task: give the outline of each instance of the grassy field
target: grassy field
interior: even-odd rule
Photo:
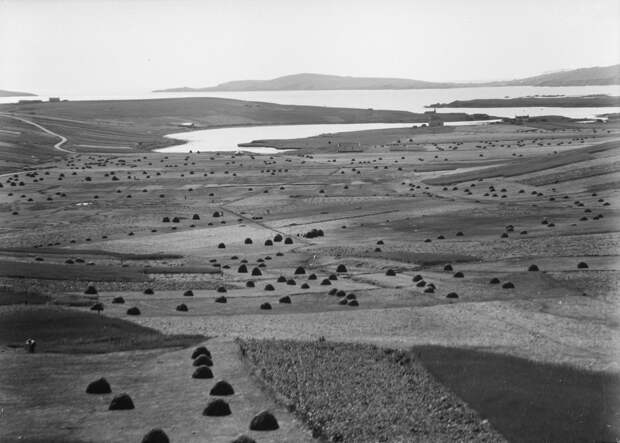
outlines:
[[[15,123],[4,139],[12,152],[23,148],[31,169],[0,176],[0,298],[5,344],[20,345],[30,335],[56,351],[28,354],[21,348],[2,347],[0,397],[9,399],[0,439],[41,438],[92,441],[139,441],[149,427],[162,423],[175,441],[231,441],[260,409],[274,406],[241,361],[233,339],[265,339],[269,345],[257,344],[256,360],[273,369],[271,383],[303,408],[308,397],[319,415],[304,418],[319,432],[340,432],[352,439],[378,435],[424,439],[424,430],[444,441],[472,440],[477,423],[482,434],[503,427],[510,434],[511,401],[519,408],[531,400],[541,405],[536,415],[550,419],[555,433],[562,420],[597,431],[593,409],[602,383],[616,383],[614,378],[597,378],[591,374],[620,374],[616,351],[620,339],[617,295],[620,279],[620,209],[617,202],[620,123],[579,124],[567,121],[530,125],[499,124],[417,129],[409,127],[286,141],[303,149],[275,155],[201,152],[173,154],[146,152],[165,133],[179,131],[178,124],[196,117],[196,125],[288,123],[311,117],[330,122],[384,115],[406,119],[411,116],[364,110],[290,109],[286,106],[200,99],[175,101],[40,104],[30,108],[36,121],[49,122],[75,144],[134,140],[134,150],[48,155],[57,140]],[[233,415],[220,421],[201,418],[206,392],[191,382],[188,350],[173,345],[193,336],[215,337],[208,346],[222,354],[214,360],[216,377],[232,378],[240,394],[231,400]],[[515,377],[488,384],[500,397],[485,397],[485,365],[470,363],[477,382],[464,387],[451,378],[468,359],[450,353],[447,375],[430,373],[414,355],[409,367],[396,361],[417,345],[485,350],[527,362],[486,358],[497,373],[515,364]],[[107,404],[82,396],[85,383],[108,374],[115,385],[136,394],[137,411],[126,414],[107,414]],[[281,407],[282,433],[272,434],[271,441],[309,441],[310,432]],[[317,393],[295,383],[296,376],[336,394],[339,386],[356,396],[351,407],[333,393],[325,405]],[[526,384],[528,375],[549,387],[554,402],[573,406],[581,391],[585,409],[562,409],[534,395],[544,385]],[[295,369],[316,363],[324,368],[323,380]],[[360,142],[360,152],[338,152],[339,141]],[[391,403],[410,413],[387,419]],[[105,305],[101,316],[87,310],[96,301]],[[134,346],[155,347],[167,342],[174,347],[121,351]],[[141,329],[131,329],[141,340],[124,339],[129,324]],[[61,314],[61,329],[45,313]],[[425,420],[424,405],[439,413]],[[132,305],[140,308],[139,317],[126,314]],[[553,377],[572,381],[563,390]],[[99,294],[83,294],[91,282]],[[537,428],[537,417],[522,413]],[[386,354],[374,347],[400,350]],[[620,438],[613,427],[607,437]],[[575,377],[562,368],[574,368]]]
[[[147,349],[186,347],[204,340],[202,335],[177,335],[167,336],[155,330],[134,324],[125,320],[110,318],[102,315],[63,308],[42,306],[36,307],[14,306],[0,310],[0,346],[22,346],[29,337],[37,340],[37,352],[72,353],[100,353]]]
[[[490,420],[509,441],[517,443],[539,441],[550,442],[614,442],[619,432],[620,420],[618,405],[620,397],[620,375],[587,371],[564,366],[537,363],[524,359],[498,354],[465,349],[434,347],[418,347],[413,349],[411,355],[420,362],[443,384],[462,399],[482,416]]]
[[[119,153],[117,146],[142,151],[174,145],[181,142],[163,137],[164,135],[188,130],[180,125],[189,122],[194,124],[193,130],[229,126],[293,124],[401,122],[405,123],[428,120],[425,115],[399,111],[283,105],[269,103],[205,97],[197,98],[103,101],[78,101],[72,102],[0,105],[0,112],[12,113],[43,125],[47,128],[68,138],[67,148],[80,151],[94,152],[82,146],[98,146],[97,152],[104,152]],[[0,140],[14,145],[21,139],[14,140],[18,136],[2,133]]]

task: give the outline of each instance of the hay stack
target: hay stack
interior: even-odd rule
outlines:
[[[396,272],[392,269],[388,269],[385,274],[387,276],[396,276]]]
[[[250,430],[259,431],[270,431],[279,429],[278,423],[274,415],[268,411],[262,411],[254,417],[251,421],[250,426]]]
[[[417,282],[423,279],[423,277],[419,274],[418,274],[412,278],[413,282]]]
[[[453,269],[452,265],[450,264],[446,264],[444,267],[444,271],[452,271]]]
[[[218,296],[215,300],[216,303],[227,303],[227,298],[224,296]]]
[[[297,267],[294,273],[296,275],[301,275],[305,274],[305,269],[303,267],[299,266],[300,267]]]
[[[279,283],[283,283],[287,281],[285,277],[281,275],[281,276],[278,277],[277,282]]]
[[[359,306],[359,304],[357,300],[351,300],[348,302],[348,306],[355,307]]]
[[[341,273],[346,273],[348,272],[346,266],[343,264],[341,264],[337,266],[336,272]]]
[[[446,295],[446,297],[450,299],[456,299],[458,298],[458,294],[454,292],[451,292]]]
[[[291,298],[288,296],[284,296],[279,299],[279,303],[284,304],[291,304]]]
[[[127,315],[131,315],[136,316],[141,314],[139,308],[135,307],[131,307],[126,311]]]
[[[284,243],[288,245],[293,244],[293,239],[289,237],[287,237],[284,242]]]
[[[223,286],[220,286],[217,288],[217,292],[220,293],[227,293],[227,289]]]
[[[254,276],[261,276],[262,274],[262,273],[260,269],[261,268],[255,267],[252,271],[251,275]]]
[[[301,285],[301,289],[309,289],[309,285],[306,283],[304,283]]]
[[[267,291],[274,291],[275,289],[273,285],[269,284],[267,284],[266,286],[265,284],[264,290]]]
[[[280,242],[284,239],[283,238],[281,234],[278,234],[274,236],[273,241],[276,242]]]
[[[210,356],[211,355],[203,354],[199,354],[194,360],[192,364],[196,367],[201,366],[206,366],[210,367],[214,365]]]
[[[234,440],[230,443],[255,443],[257,442],[253,439],[245,435],[240,435]]]
[[[114,397],[111,402],[108,409],[111,410],[131,410],[135,408],[134,404],[130,396],[126,393],[122,393]]]
[[[211,358],[211,354],[209,350],[204,346],[200,346],[196,348],[195,348],[191,356],[192,359],[194,359],[201,355],[206,355],[210,358]]]
[[[143,291],[143,293],[146,295],[152,295],[154,294],[154,290],[152,288],[148,288]]]
[[[457,272],[452,276],[455,278],[463,278],[464,276],[463,272],[459,271]]]
[[[104,310],[104,306],[103,303],[96,303],[92,305],[90,309],[91,311],[95,311],[100,312]]]
[[[248,271],[247,266],[245,264],[241,264],[238,268],[238,273],[247,273]]]
[[[169,443],[170,441],[168,437],[162,429],[156,428],[148,432],[142,439],[142,443]]]
[[[112,301],[113,304],[124,304],[125,302],[124,298],[121,296],[116,296],[118,297],[114,297]]]
[[[90,383],[89,383],[86,389],[86,393],[91,394],[107,394],[111,393],[111,387],[105,378],[100,378]]]
[[[588,264],[585,262],[579,262],[577,266],[578,269],[585,269],[589,268]]]
[[[218,248],[221,249],[225,249],[226,247],[224,243],[222,242],[218,244]]]
[[[89,285],[84,292],[84,294],[93,295],[99,294],[98,293],[98,292],[94,285]]]
[[[328,278],[325,279],[324,278],[320,284],[323,285],[331,285],[331,283],[330,279],[326,279]]]
[[[249,288],[253,288],[255,287],[255,283],[251,280],[246,282],[246,287]]]
[[[296,281],[293,279],[288,279],[286,282],[287,285],[291,285],[292,286],[296,285]]]
[[[515,287],[513,283],[511,282],[507,282],[502,285],[503,290],[504,289],[513,289]]]
[[[265,241],[264,245],[267,246],[273,246],[273,244],[272,240],[269,239]]]
[[[253,242],[251,238],[247,238],[244,240],[244,244],[253,244]]]
[[[176,311],[183,312],[187,312],[188,310],[188,306],[183,303],[176,306]]]
[[[529,266],[528,271],[531,272],[535,272],[539,271],[539,269],[537,265],[533,264]]]
[[[183,294],[183,296],[189,297],[194,296],[194,294],[192,290],[186,290]]]
[[[263,310],[271,310],[272,308],[270,303],[266,302],[260,305],[260,309]]]
[[[348,301],[346,298],[343,298],[338,301],[339,306],[340,305],[347,305]]]
[[[308,277],[308,280],[317,280],[317,278],[316,274],[312,273],[314,274],[310,274]]]
[[[489,281],[489,284],[499,284],[500,282],[501,281],[497,278],[494,278]]]
[[[231,411],[228,403],[221,399],[216,399],[209,402],[203,412],[203,415],[208,416],[212,416],[216,417],[227,416],[231,414]]]
[[[234,395],[234,389],[227,381],[221,380],[216,383],[210,391],[210,395],[215,396],[227,396]]]
[[[192,217],[193,220],[200,220],[200,216],[198,214],[194,214]]]
[[[211,370],[208,366],[204,365],[200,366],[198,366],[195,370],[192,375],[192,378],[199,379],[211,379],[213,378],[213,374]]]

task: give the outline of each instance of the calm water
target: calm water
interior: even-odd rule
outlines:
[[[456,100],[466,100],[480,98],[510,98],[537,95],[563,95],[570,96],[594,94],[620,95],[620,85],[606,86],[566,87],[531,87],[527,86],[404,90],[385,90],[363,91],[358,90],[336,91],[269,91],[182,93],[154,93],[150,92],[119,95],[88,95],[54,94],[70,100],[105,100],[170,98],[191,97],[219,97],[284,104],[400,110],[420,113],[428,110],[425,106],[435,103],[444,103]],[[298,125],[233,128],[196,131],[169,135],[189,142],[171,149],[175,152],[224,150],[237,150],[237,144],[261,139],[292,138],[305,137],[325,133],[393,127],[405,125],[368,124],[370,125]],[[459,109],[441,108],[438,112],[454,112],[483,113],[503,117],[513,117],[517,115],[561,115],[574,118],[595,118],[599,113],[620,113],[620,107],[594,108],[475,108]],[[270,153],[277,151],[271,148],[256,148],[253,152]],[[20,97],[0,98],[0,103],[16,102]],[[22,97],[26,99],[48,99],[48,94],[37,97]]]
[[[395,123],[389,124],[372,123],[368,124],[329,124],[307,125],[288,125],[266,126],[223,128],[193,131],[167,135],[167,137],[184,140],[188,143],[167,148],[159,149],[158,152],[169,153],[228,151],[235,151],[239,150],[261,154],[270,154],[285,151],[267,147],[239,148],[238,144],[258,140],[299,138],[331,133],[342,132],[419,126],[423,123]],[[483,124],[487,124],[488,122],[451,122],[446,125]]]
[[[403,110],[413,112],[422,112],[427,110],[424,106],[439,102],[443,103],[458,100],[466,100],[480,98],[489,98],[520,97],[534,95],[578,95],[597,94],[620,95],[620,85],[606,86],[566,87],[530,87],[526,86],[437,89],[361,91],[357,90],[339,91],[259,91],[237,92],[177,93],[155,93],[151,92],[119,95],[76,95],[57,93],[56,95],[72,100],[96,100],[141,99],[187,97],[219,97],[268,102],[283,104],[346,107]],[[489,108],[452,110],[447,108],[441,109],[440,113],[452,111],[473,113],[480,112],[500,116],[510,116],[526,114],[535,115],[554,114],[577,118],[591,118],[600,113],[620,112],[619,106],[610,108]],[[18,98],[0,98],[0,103],[17,102]],[[40,99],[47,100],[49,95],[41,95]],[[38,97],[21,97],[27,99],[35,99]]]

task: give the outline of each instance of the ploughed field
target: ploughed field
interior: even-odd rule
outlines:
[[[232,421],[209,421],[213,441],[232,441],[262,405],[276,411],[284,432],[250,434],[257,441],[297,441],[327,436],[344,441],[375,441],[532,440],[505,420],[514,404],[540,413],[519,413],[520,422],[539,430],[546,419],[553,423],[546,441],[567,441],[559,430],[568,419],[577,433],[605,441],[619,438],[617,406],[605,395],[618,373],[619,318],[617,313],[619,221],[620,145],[617,124],[570,124],[534,126],[500,124],[472,127],[390,130],[279,143],[300,149],[273,156],[224,153],[167,154],[126,152],[60,155],[58,160],[41,162],[28,171],[1,176],[0,313],[15,316],[15,304],[53,303],[81,313],[97,308],[96,318],[123,319],[167,335],[170,346],[156,351],[149,345],[84,359],[59,344],[60,354],[29,354],[8,345],[34,336],[45,351],[46,333],[19,321],[22,336],[5,341],[0,357],[16,374],[34,364],[39,377],[44,377],[41,366],[76,368],[56,377],[35,427],[13,414],[5,436],[41,442],[43,432],[64,422],[61,401],[90,412],[79,393],[62,394],[59,389],[81,370],[80,381],[110,373],[144,400],[133,415],[109,415],[98,410],[86,422],[72,421],[58,439],[121,441],[129,434],[136,441],[163,416],[164,408],[179,408],[172,419],[163,422],[172,441],[204,441],[197,403],[208,398],[190,387],[188,350],[169,350],[195,334],[211,338],[226,362],[220,374],[244,384],[245,393],[232,408]],[[541,368],[560,374],[545,385],[558,401],[553,415],[535,385],[516,392],[505,387],[522,382]],[[372,408],[388,407],[390,395],[397,396],[392,404],[414,404],[410,417],[389,424],[385,409],[379,411],[373,427]],[[505,373],[510,357],[526,363],[514,377],[481,386],[463,382]],[[44,381],[36,379],[21,393],[13,391],[5,410],[26,407]],[[386,373],[401,377],[393,387],[373,381],[376,395],[357,396],[353,387]],[[280,374],[279,358],[310,383],[298,386]],[[361,152],[339,152],[338,144],[359,136]],[[325,400],[316,392],[340,387],[352,396]],[[364,412],[338,409],[350,399],[368,403]],[[246,355],[240,359],[235,338],[245,340]],[[319,380],[307,371],[330,372],[330,379]],[[588,408],[573,407],[588,392]],[[0,391],[9,391],[10,378],[1,378]],[[314,354],[321,363],[314,366],[303,358]],[[598,402],[605,402],[604,413],[592,412]],[[495,407],[499,395],[513,400]],[[329,360],[335,349],[342,349],[337,360]],[[466,359],[469,371],[458,372]],[[148,398],[151,384],[158,395]],[[384,358],[381,349],[395,349]],[[299,349],[286,340],[301,341]]]

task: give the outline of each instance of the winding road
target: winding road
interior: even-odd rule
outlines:
[[[3,117],[12,118],[18,120],[36,127],[44,132],[48,134],[56,137],[61,140],[53,145],[53,148],[59,151],[66,153],[74,154],[75,152],[68,149],[62,148],[62,145],[66,143],[68,140],[67,138],[48,129],[35,122],[10,114],[0,113],[0,116]]]

